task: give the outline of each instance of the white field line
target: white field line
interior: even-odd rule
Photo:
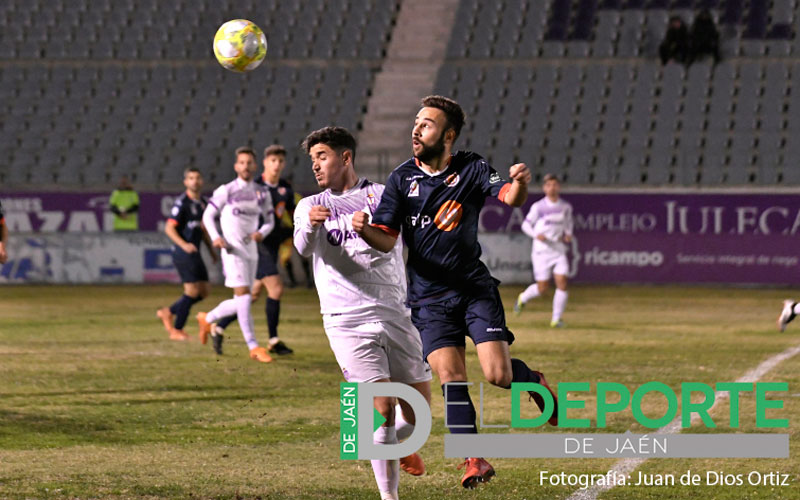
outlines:
[[[784,361],[800,354],[800,345],[795,345],[778,354],[774,355],[740,377],[736,382],[753,383],[757,382],[767,373]],[[566,500],[596,500],[600,494],[614,487],[614,484],[606,484],[592,486],[584,490],[577,490]],[[618,461],[611,470],[615,476],[621,474],[627,476],[648,459],[644,458],[626,458]],[[675,434],[681,431],[681,418],[679,415],[667,425],[657,430],[655,434]],[[709,412],[720,402],[729,398],[729,391],[716,391],[715,396],[715,401]],[[695,413],[691,421],[694,422],[700,418]]]

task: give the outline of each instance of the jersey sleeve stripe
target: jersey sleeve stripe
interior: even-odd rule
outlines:
[[[505,202],[505,198],[507,194],[511,187],[511,183],[507,183],[503,185],[498,194],[498,198],[501,202]]]
[[[400,233],[399,231],[384,225],[376,224],[370,224],[374,227],[379,229],[385,233],[391,236],[396,238],[398,237]]]
[[[176,219],[172,218],[168,218],[167,220],[167,224],[176,225],[178,225],[178,221]]]

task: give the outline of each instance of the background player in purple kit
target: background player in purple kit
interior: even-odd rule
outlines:
[[[190,167],[184,171],[184,185],[187,189],[175,200],[165,227],[165,233],[173,243],[172,252],[173,261],[183,284],[183,293],[179,299],[169,307],[163,307],[157,311],[157,316],[162,320],[171,340],[186,341],[188,337],[183,331],[191,307],[208,296],[210,290],[208,274],[200,252],[201,242],[205,242],[215,262],[217,257],[211,241],[202,224],[202,216],[208,201],[201,193],[204,178],[198,168]]]
[[[422,336],[424,357],[439,377],[446,400],[446,416],[451,432],[477,433],[475,410],[465,384],[467,377],[465,361],[465,336],[472,337],[485,376],[490,383],[509,389],[512,382],[534,382],[549,388],[543,374],[530,369],[522,360],[510,358],[509,346],[515,338],[506,326],[504,312],[496,281],[480,259],[481,249],[477,239],[478,215],[487,197],[494,196],[512,207],[524,204],[531,175],[525,164],[512,165],[509,172],[512,182],[508,183],[480,156],[471,152],[451,152],[465,120],[464,112],[454,100],[440,96],[429,96],[423,99],[412,130],[412,148],[414,157],[397,167],[389,176],[383,196],[370,223],[368,214],[357,212],[353,217],[353,228],[370,246],[385,252],[392,250],[400,231],[408,250],[409,301],[413,321]],[[471,457],[465,460],[466,472],[460,481],[464,487],[471,488],[495,475],[494,470],[484,459]],[[538,407],[544,411],[545,400],[535,392],[530,392]],[[555,410],[549,423],[558,423]]]
[[[289,213],[289,222],[295,208],[294,190],[289,182],[280,176],[286,165],[286,149],[280,145],[271,145],[264,150],[263,161],[264,170],[261,176],[255,179],[256,183],[266,186],[269,190],[273,204],[274,230],[258,245],[258,261],[256,278],[251,291],[253,303],[257,300],[263,287],[267,289],[266,314],[269,336],[268,350],[280,356],[294,353],[278,336],[278,328],[280,309],[280,301],[284,288],[278,267],[278,260],[281,243],[292,237],[292,222],[286,224],[284,214]],[[212,334],[215,340],[214,344],[216,353],[221,354],[221,342],[224,329],[237,317],[233,315],[222,319],[212,326]]]

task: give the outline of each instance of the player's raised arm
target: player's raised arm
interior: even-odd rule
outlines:
[[[523,163],[519,163],[511,166],[509,172],[509,176],[512,181],[502,200],[506,204],[510,206],[517,207],[523,205],[528,195],[528,185],[531,180],[531,173],[527,166]]]
[[[385,253],[390,252],[394,247],[402,226],[402,198],[398,185],[398,174],[392,173],[388,178],[378,204],[370,220],[370,216],[363,212],[356,212],[352,219],[353,228],[371,247]]]

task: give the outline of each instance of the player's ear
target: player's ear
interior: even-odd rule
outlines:
[[[449,142],[451,145],[455,143],[456,137],[455,129],[451,127],[450,126],[445,133],[445,141]]]
[[[352,151],[348,149],[345,149],[342,154],[342,158],[344,166],[352,166],[352,162],[353,158],[352,155]]]

